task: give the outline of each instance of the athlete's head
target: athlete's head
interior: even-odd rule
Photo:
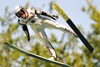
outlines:
[[[20,18],[23,14],[25,14],[24,8],[22,6],[18,5],[15,7],[15,8],[14,12],[16,16]]]

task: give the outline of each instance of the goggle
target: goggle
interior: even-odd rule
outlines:
[[[17,16],[20,18],[22,14],[23,16],[24,12],[25,11],[18,11],[20,12],[16,13],[16,17]]]

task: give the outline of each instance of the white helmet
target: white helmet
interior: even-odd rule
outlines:
[[[23,10],[23,7],[19,5],[18,4],[15,8],[14,12],[16,15],[19,11]]]

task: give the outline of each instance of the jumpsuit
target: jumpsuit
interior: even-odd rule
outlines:
[[[30,26],[35,33],[38,37],[40,40],[41,41],[42,41],[45,46],[48,50],[52,58],[53,56],[56,60],[57,59],[57,55],[55,50],[48,40],[48,39],[44,30],[46,28],[48,28],[60,30],[66,33],[68,33],[68,32],[74,35],[75,35],[74,31],[73,30],[69,28],[64,25],[62,25],[51,20],[51,19],[44,16],[39,15],[38,12],[38,10],[36,14],[36,10],[34,9],[29,8],[26,10],[28,13],[28,17],[24,19],[23,18],[19,18],[21,24],[26,24],[30,25]]]

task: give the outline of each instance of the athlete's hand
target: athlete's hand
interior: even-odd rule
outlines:
[[[57,15],[53,15],[52,18],[52,19],[57,20],[58,18],[58,16]]]
[[[73,35],[77,38],[80,38],[75,34]]]

